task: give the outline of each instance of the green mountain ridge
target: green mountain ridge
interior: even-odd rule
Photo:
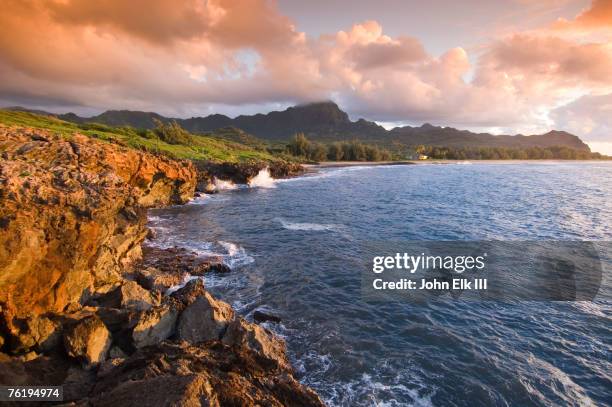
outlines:
[[[578,137],[565,131],[554,130],[540,135],[494,135],[487,133],[479,133],[447,127],[434,126],[427,123],[419,127],[405,126],[387,130],[373,121],[362,119],[351,121],[347,113],[342,110],[334,102],[326,101],[290,107],[283,111],[274,111],[266,114],[242,115],[232,118],[219,114],[185,119],[165,117],[153,112],[121,110],[110,110],[93,117],[81,117],[71,113],[56,115],[60,119],[77,123],[99,123],[114,126],[130,126],[135,128],[150,129],[155,128],[155,120],[166,122],[175,121],[185,129],[193,133],[205,133],[224,128],[236,128],[265,141],[276,142],[285,142],[297,133],[304,133],[311,141],[328,142],[357,139],[363,142],[385,146],[403,145],[408,146],[424,145],[459,148],[492,147],[519,148],[563,146],[582,151],[590,151],[590,147]],[[20,110],[29,110],[22,108],[12,108]]]

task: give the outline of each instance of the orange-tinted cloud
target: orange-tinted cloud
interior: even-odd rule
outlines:
[[[313,38],[298,30],[290,19],[280,13],[275,2],[264,0],[147,0],[120,1],[116,0],[4,0],[0,22],[0,102],[43,106],[89,107],[93,109],[122,108],[154,110],[167,114],[200,114],[210,106],[301,102],[333,98],[352,113],[379,120],[427,121],[465,126],[498,126],[521,129],[552,126],[556,120],[549,111],[580,96],[612,93],[612,38],[606,34],[586,38],[583,34],[593,27],[605,27],[610,21],[610,1],[597,0],[574,20],[555,23],[555,27],[513,34],[484,45],[485,52],[477,58],[458,46],[438,56],[429,54],[419,39],[405,36],[390,37],[376,20],[357,23],[345,30]],[[581,27],[578,37],[568,27]]]
[[[579,29],[586,30],[596,28],[612,28],[612,1],[608,0],[593,0],[592,6],[585,10],[574,19],[570,21],[564,19],[560,19],[552,26],[557,29]]]

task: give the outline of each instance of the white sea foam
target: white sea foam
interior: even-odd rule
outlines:
[[[238,188],[236,184],[229,180],[222,180],[215,177],[213,183],[216,191],[229,190],[234,190]]]
[[[455,163],[458,165],[472,165],[472,162],[468,161],[459,161]]]
[[[254,177],[248,183],[249,187],[270,188],[274,188],[276,187],[275,183],[275,179],[271,176],[268,168],[263,168],[265,169],[260,170],[258,174]]]
[[[231,242],[219,241],[218,243],[224,248],[226,252],[223,256],[226,263],[230,268],[234,268],[240,266],[246,265],[254,262],[254,258],[247,253],[243,247]]]
[[[297,231],[334,231],[339,229],[340,225],[334,224],[328,224],[306,223],[290,222],[285,220],[281,218],[276,218],[281,224],[285,229]]]

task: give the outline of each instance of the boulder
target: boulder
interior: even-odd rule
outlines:
[[[135,311],[142,311],[147,310],[159,304],[160,300],[158,296],[144,288],[134,281],[126,280],[116,289],[110,293],[100,298],[97,302],[106,307],[111,307],[125,309]]]
[[[176,304],[181,310],[192,304],[197,298],[204,296],[207,292],[204,287],[204,284],[202,280],[197,278],[186,283],[184,287],[171,294],[170,298],[175,301]]]
[[[95,365],[105,360],[111,345],[112,339],[110,332],[99,317],[93,315],[77,322],[64,336],[64,343],[66,351],[68,355],[79,360],[86,366]]]
[[[144,288],[164,293],[171,287],[181,284],[189,275],[189,273],[182,271],[171,273],[165,272],[154,267],[145,267],[136,271],[136,278],[139,284],[141,284]]]
[[[177,338],[192,343],[196,343],[211,340],[219,340],[225,332],[227,327],[235,317],[234,311],[229,304],[215,299],[206,291],[204,295],[197,297],[193,303],[186,307],[180,316],[177,328]]]
[[[166,339],[174,334],[178,315],[178,311],[168,303],[163,305],[150,309],[142,313],[138,321],[133,330],[132,337],[135,348],[139,348],[156,344]]]
[[[284,341],[280,338],[274,335],[269,331],[258,325],[250,323],[241,318],[239,318],[230,323],[222,339],[223,343],[229,346],[242,347],[253,351],[267,359],[276,362],[281,368],[290,370],[291,368],[286,355],[286,350]]]

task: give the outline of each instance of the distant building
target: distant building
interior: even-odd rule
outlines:
[[[427,160],[429,157],[428,156],[423,154],[419,154],[418,156],[418,160]]]

